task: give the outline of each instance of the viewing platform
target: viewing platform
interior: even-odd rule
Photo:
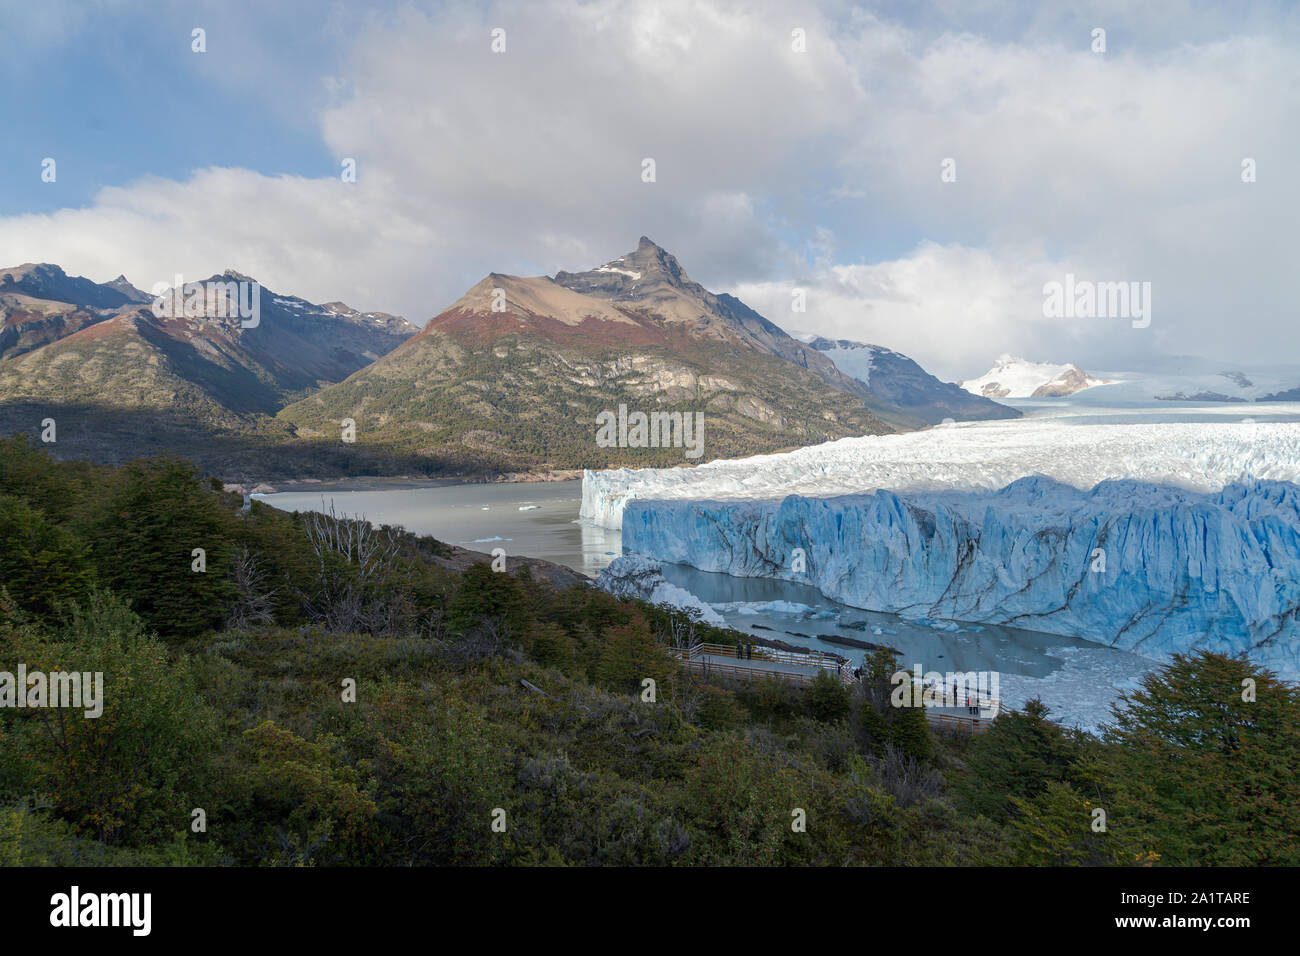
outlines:
[[[670,648],[670,653],[677,657],[684,667],[708,675],[712,674],[746,680],[760,680],[772,677],[788,680],[797,685],[810,685],[820,671],[827,671],[847,685],[856,683],[851,663],[838,657],[818,652],[794,652],[753,645],[736,646],[703,643],[692,646],[689,650]]]
[[[702,674],[752,681],[774,678],[786,680],[797,686],[808,687],[822,670],[828,672],[850,688],[859,682],[852,663],[837,656],[815,651],[795,652],[754,645],[733,646],[701,642],[687,649],[669,647],[669,652],[686,668]],[[925,716],[931,723],[979,732],[987,730],[1000,710],[1000,699],[964,689],[950,690],[944,688],[932,692],[942,697],[942,702],[925,705]],[[914,688],[915,699],[921,699],[925,688],[918,684]]]

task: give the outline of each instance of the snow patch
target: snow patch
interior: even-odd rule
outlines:
[[[615,266],[611,263],[597,267],[594,271],[599,272],[620,274],[631,278],[634,280],[639,280],[643,274],[637,271],[620,268]]]

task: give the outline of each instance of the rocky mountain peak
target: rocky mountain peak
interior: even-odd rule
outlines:
[[[152,301],[152,297],[133,285],[123,274],[104,284],[104,285],[121,293],[131,302],[141,304]]]
[[[17,267],[0,268],[0,292],[11,291],[41,299],[97,308],[117,308],[135,301],[132,297],[111,284],[99,284],[82,277],[69,276],[60,266],[49,263],[26,263]]]
[[[652,276],[664,279],[674,286],[680,286],[689,281],[676,258],[646,236],[641,236],[636,250],[606,265],[612,266],[620,262],[628,269],[642,272],[647,278]]]
[[[642,236],[636,249],[587,271],[576,273],[558,272],[553,279],[557,284],[581,293],[619,302],[652,302],[662,308],[666,301],[684,296],[694,299],[707,293],[687,276],[676,258],[646,236]],[[698,315],[700,310],[693,305],[689,310],[691,316]]]

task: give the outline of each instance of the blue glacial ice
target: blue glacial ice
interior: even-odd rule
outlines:
[[[1300,486],[1287,481],[1247,479],[1211,492],[1131,480],[1103,481],[1087,491],[1040,475],[1015,481],[1000,490],[880,491],[826,498],[790,495],[780,500],[625,500],[621,515],[624,551],[738,576],[766,576],[812,584],[831,599],[860,608],[897,613],[912,620],[982,622],[1075,636],[1158,659],[1195,649],[1248,655],[1293,680],[1300,674]]]

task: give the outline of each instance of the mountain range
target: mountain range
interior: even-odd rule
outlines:
[[[155,409],[186,413],[198,420],[229,425],[250,414],[273,415],[294,397],[347,377],[416,333],[417,329],[403,319],[382,313],[360,313],[338,302],[319,305],[261,289],[259,324],[246,329],[236,314],[157,315],[153,297],[133,287],[123,276],[105,285],[66,275],[57,265],[30,264],[0,271],[0,398],[7,403],[23,401]],[[203,283],[252,281],[230,270]]]
[[[491,273],[399,347],[345,381],[288,406],[280,415],[305,435],[329,434],[347,417],[371,440],[416,453],[453,446],[466,459],[503,467],[539,469],[685,463],[682,448],[609,448],[596,445],[597,417],[604,411],[703,413],[706,458],[755,454],[853,435],[878,434],[893,430],[867,407],[865,389],[817,351],[801,343],[733,297],[711,293],[689,278],[673,256],[643,236],[635,251],[585,272],[530,277]]]
[[[1075,364],[1057,365],[1033,362],[1005,354],[997,359],[990,371],[978,378],[962,382],[960,387],[972,394],[992,398],[1038,398],[1063,397],[1094,386],[1109,384],[1107,380],[1091,377]]]
[[[939,424],[945,421],[964,421],[1017,418],[1023,413],[985,397],[974,395],[957,384],[944,382],[926,371],[908,356],[885,347],[841,339],[833,340],[818,336],[802,336],[801,340],[831,359],[841,371],[859,381],[876,401],[876,408],[887,421],[908,427]]]
[[[1016,416],[1017,412],[939,381],[906,357],[880,347],[825,340],[799,341],[737,299],[695,283],[671,254],[644,236],[633,251],[587,271],[528,277],[492,272],[420,328],[387,313],[361,312],[337,302],[318,304],[260,287],[260,319],[249,324],[206,301],[196,309],[154,310],[155,299],[121,276],[106,284],[68,275],[55,264],[28,264],[0,271],[0,428],[35,433],[46,416],[60,421],[58,453],[112,461],[169,448],[235,479],[413,473],[469,476],[610,466],[689,464],[678,444],[598,443],[596,425],[602,414],[701,416],[705,459],[742,456],[955,419]],[[251,278],[228,269],[203,284],[250,283]]]
[[[1246,403],[1295,402],[1300,399],[1300,366],[1293,364],[1224,368],[1218,361],[1188,356],[1167,357],[1144,371],[1103,371],[1090,374],[1075,364],[1038,363],[1003,354],[983,376],[962,382],[960,387],[972,394],[1002,398],[1065,398],[1094,405],[1170,402],[1239,404]]]

